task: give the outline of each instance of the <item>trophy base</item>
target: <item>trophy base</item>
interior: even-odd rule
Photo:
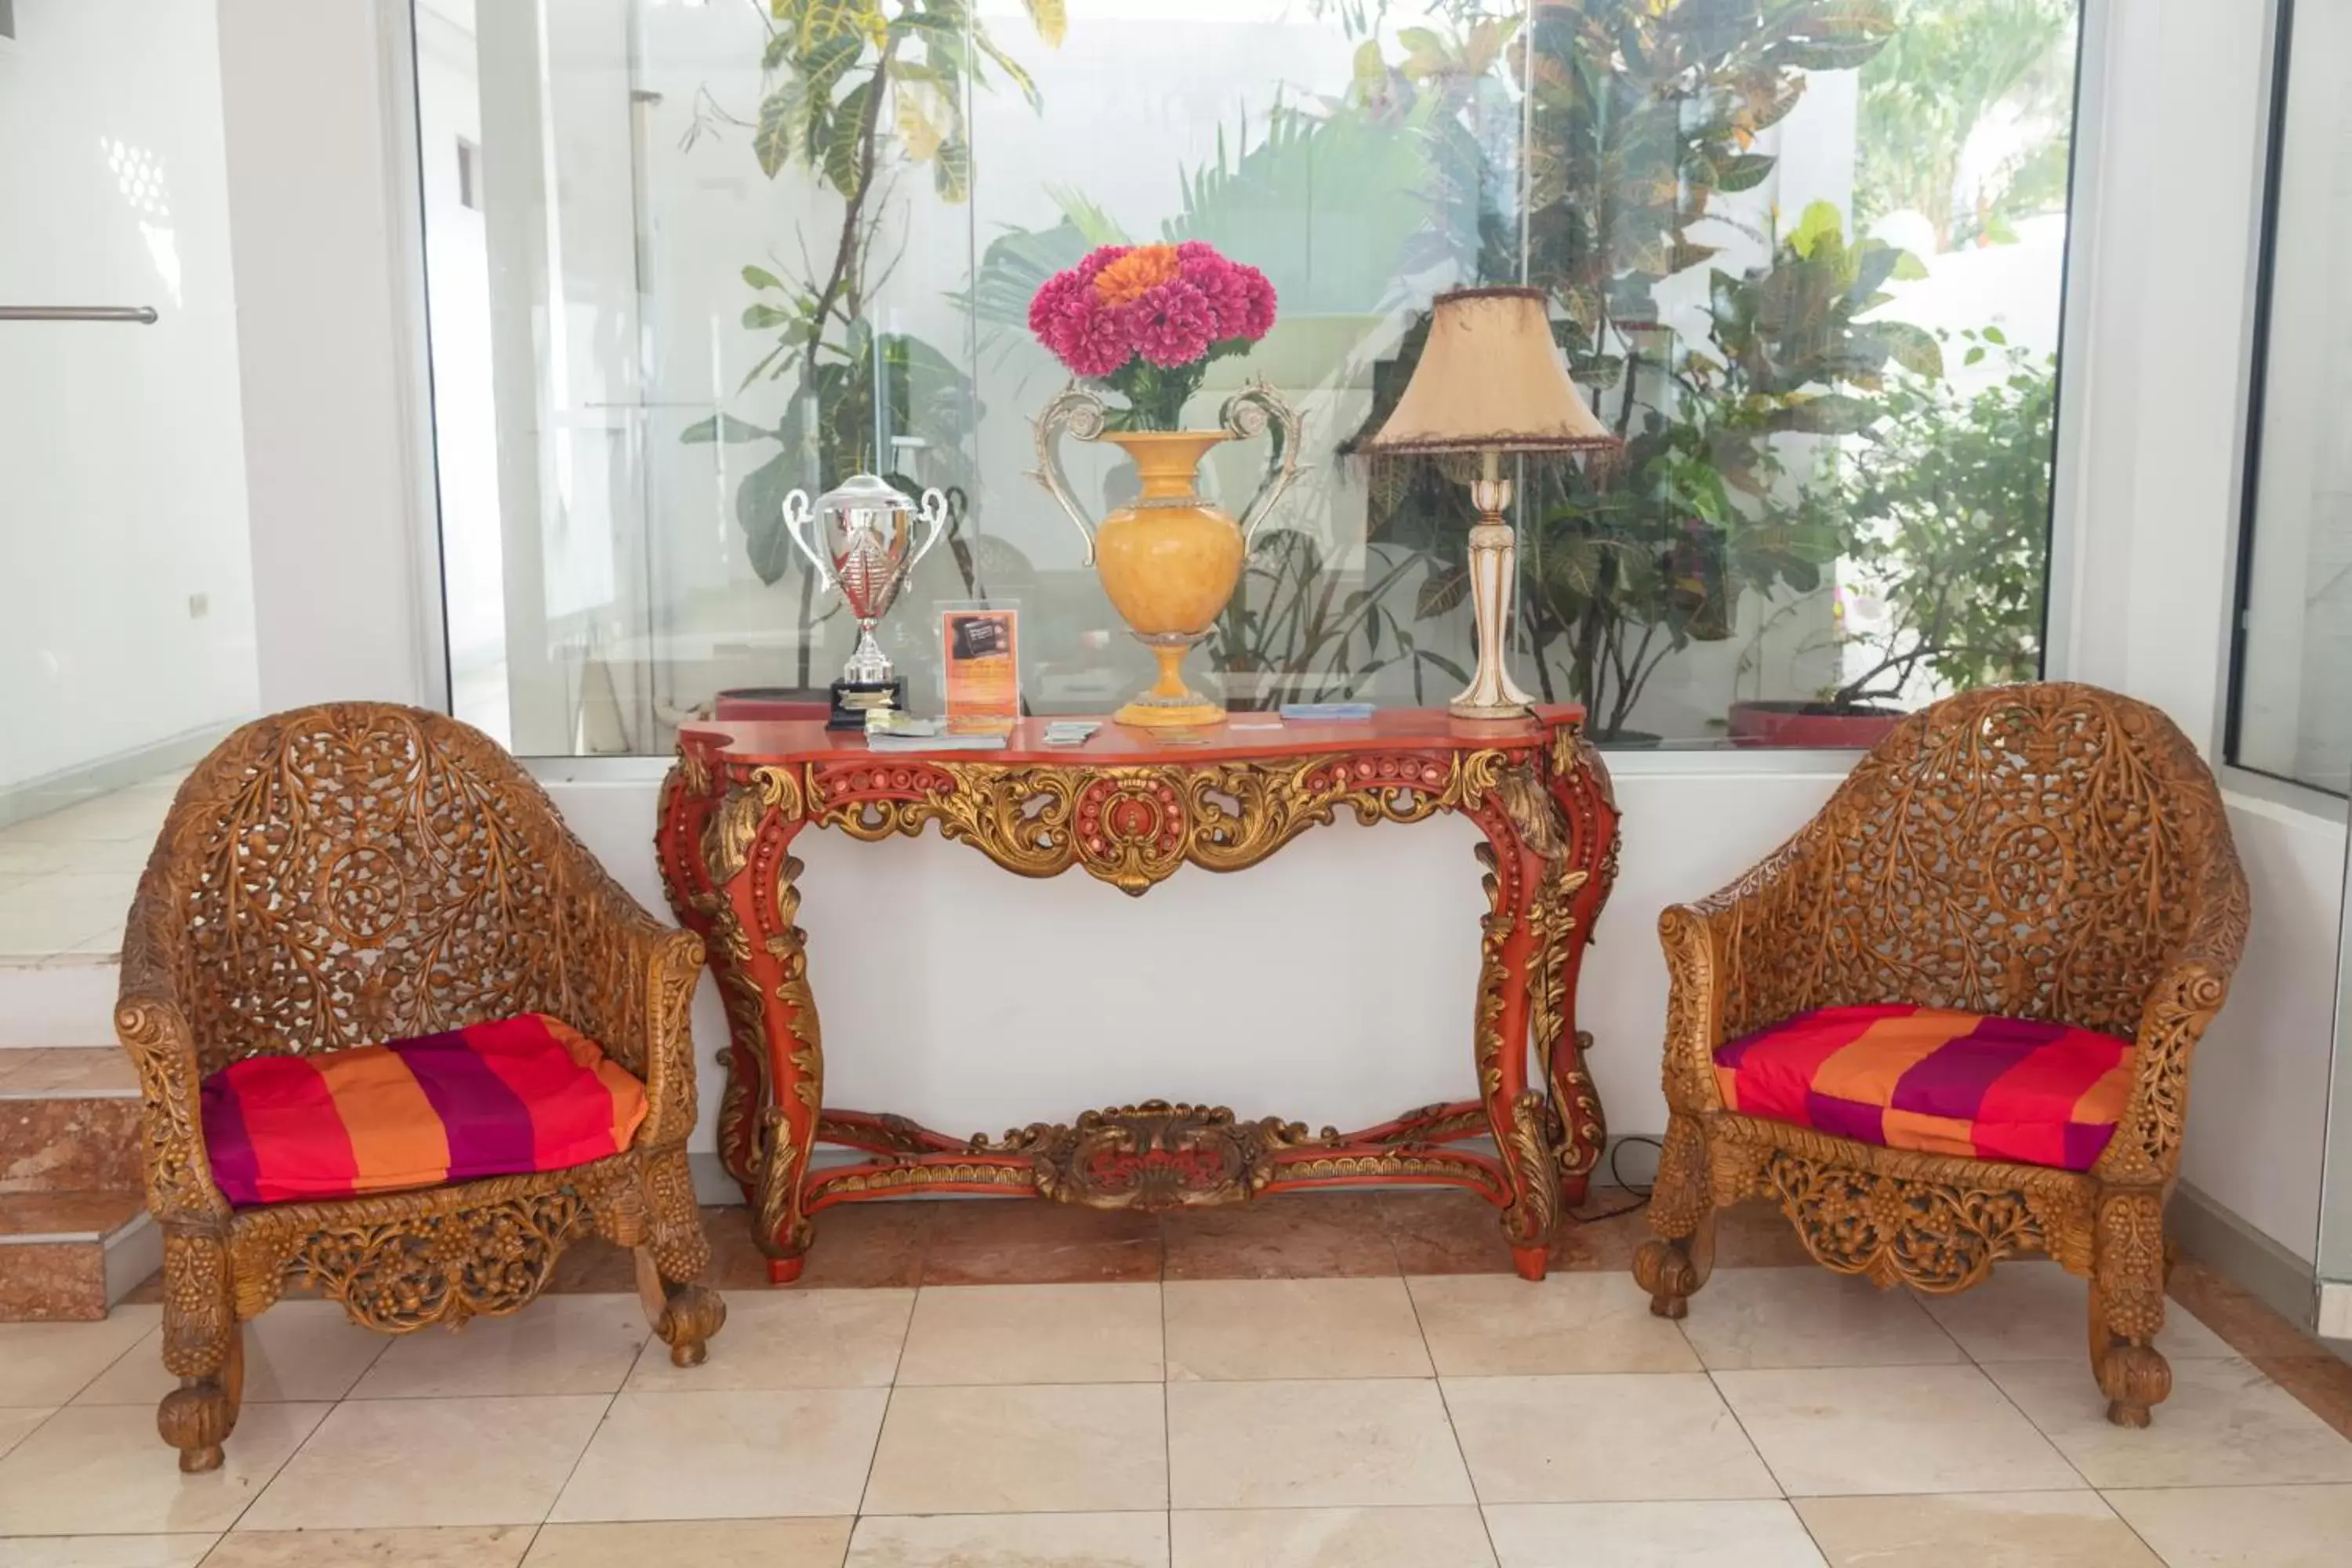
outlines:
[[[831,707],[825,728],[831,731],[865,731],[867,711],[886,706],[906,711],[907,681],[905,677],[894,677],[886,682],[863,682],[842,679],[830,683]]]

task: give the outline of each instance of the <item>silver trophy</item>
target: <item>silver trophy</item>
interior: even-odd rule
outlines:
[[[841,679],[833,683],[832,729],[863,728],[867,710],[885,706],[905,708],[905,684],[876,641],[874,628],[895,601],[915,566],[938,542],[949,519],[947,497],[937,487],[924,490],[920,506],[877,476],[860,473],[811,502],[804,491],[796,489],[784,499],[782,516],[796,546],[811,561],[825,588],[837,588],[859,627],[859,637]],[[824,548],[820,551],[808,535],[819,530]],[[918,521],[927,529],[919,545],[914,539]]]

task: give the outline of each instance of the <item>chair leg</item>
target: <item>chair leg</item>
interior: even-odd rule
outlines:
[[[157,1409],[157,1427],[164,1441],[180,1450],[180,1468],[186,1473],[201,1473],[217,1468],[223,1462],[225,1442],[236,1426],[241,1407],[243,1372],[242,1328],[236,1317],[228,1252],[225,1240],[212,1235],[166,1235],[164,1247],[163,1359],[168,1371],[179,1376],[182,1384],[164,1396]]]
[[[2152,1343],[2164,1324],[2167,1258],[2159,1198],[2145,1192],[2104,1195],[2097,1209],[2094,1242],[2094,1266],[2089,1301],[2089,1346],[2094,1375],[2108,1400],[2107,1419],[2123,1427],[2147,1427],[2152,1421],[2152,1407],[2168,1397],[2172,1384],[2168,1363]]]
[[[1711,1270],[1715,1235],[1715,1215],[1707,1175],[1704,1131],[1696,1119],[1674,1112],[1663,1141],[1659,1169],[1651,1201],[1650,1222],[1655,1235],[1636,1251],[1633,1266],[1635,1280],[1652,1295],[1651,1311],[1661,1317],[1678,1321],[1687,1314],[1688,1298],[1703,1287]]]
[[[677,1150],[654,1162],[646,1178],[650,1241],[635,1248],[636,1275],[641,1300],[656,1334],[668,1345],[675,1366],[699,1366],[707,1357],[707,1342],[724,1324],[727,1310],[722,1296],[697,1282],[709,1266],[711,1251],[700,1224],[685,1152]]]

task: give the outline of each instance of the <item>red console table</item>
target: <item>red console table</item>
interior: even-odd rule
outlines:
[[[1028,1194],[1092,1205],[1151,1209],[1235,1201],[1314,1185],[1424,1183],[1465,1186],[1496,1205],[1521,1274],[1538,1279],[1564,1205],[1580,1201],[1603,1143],[1603,1114],[1582,1058],[1591,1038],[1574,1026],[1577,968],[1616,868],[1617,818],[1606,770],[1581,732],[1581,710],[1560,706],[1510,723],[1465,723],[1439,711],[1382,711],[1370,722],[1216,729],[1192,744],[1108,725],[1082,749],[1044,747],[1038,722],[1024,722],[1004,751],[879,754],[814,722],[735,721],[686,726],[661,797],[657,847],[666,889],[677,918],[704,939],[730,1019],[729,1074],[718,1126],[725,1167],[743,1186],[774,1281],[798,1277],[816,1212],[837,1203],[926,1192]],[[1429,1107],[1354,1134],[1160,1100],[1085,1113],[1071,1124],[1036,1123],[997,1139],[946,1137],[899,1117],[824,1106],[823,1047],[808,973],[792,840],[812,824],[870,841],[939,827],[1017,874],[1045,878],[1075,867],[1139,896],[1188,863],[1216,871],[1242,870],[1345,809],[1368,825],[1460,812],[1478,825],[1488,899],[1471,1040],[1479,1098]],[[808,1156],[818,1142],[851,1147],[873,1158],[811,1173]],[[1496,1156],[1452,1146],[1485,1135]]]

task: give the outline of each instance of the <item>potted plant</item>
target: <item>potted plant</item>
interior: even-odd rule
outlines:
[[[2055,361],[2010,346],[1997,327],[1960,333],[1967,365],[1998,353],[2005,374],[1970,394],[1940,378],[1905,375],[1888,386],[1881,400],[1885,414],[1856,451],[1815,488],[1819,506],[1851,520],[1853,533],[1844,552],[1851,577],[1840,589],[1831,637],[1844,656],[1847,678],[1810,702],[1739,701],[1731,705],[1730,733],[1746,743],[1792,746],[1873,745],[1915,704],[1946,693],[2037,676],[2043,616],[2042,562],[2047,549],[2055,385]]]

